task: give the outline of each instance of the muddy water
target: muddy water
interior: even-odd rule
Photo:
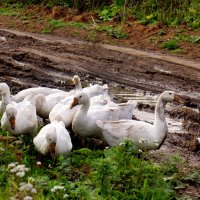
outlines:
[[[145,92],[141,90],[130,91],[130,90],[111,87],[110,90],[111,96],[115,98],[120,102],[126,102],[129,100],[133,100],[137,102],[137,105],[133,112],[133,116],[138,120],[147,122],[153,124],[154,122],[155,117],[154,110],[158,97],[158,95],[154,95],[149,92]],[[168,116],[166,116],[166,120],[168,125],[169,134],[174,132],[178,133],[182,133],[183,131],[182,124],[181,120],[171,118]],[[176,107],[172,104],[168,103],[166,107],[167,111],[168,110],[175,108]],[[142,105],[142,110],[140,105]]]

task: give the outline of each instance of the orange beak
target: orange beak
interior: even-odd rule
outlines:
[[[77,80],[73,78],[72,80],[75,86],[77,84]]]
[[[14,131],[15,127],[16,121],[14,116],[12,116],[11,118],[10,116],[9,123],[10,121],[11,129],[13,129]]]
[[[182,101],[180,96],[176,94],[175,94],[174,99],[175,104],[176,103],[180,103],[179,104],[184,102]]]
[[[75,97],[70,107],[70,109],[71,109],[76,106],[79,105],[78,99],[76,98]]]
[[[51,143],[49,146],[50,153],[53,158],[55,154],[55,149],[56,143]]]

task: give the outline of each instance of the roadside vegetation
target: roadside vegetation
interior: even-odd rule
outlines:
[[[139,29],[142,35],[147,28],[144,38],[149,37],[149,42],[154,44],[161,48],[169,50],[173,53],[185,53],[185,51],[182,47],[181,43],[191,43],[194,45],[200,43],[200,36],[199,32],[200,28],[200,0],[182,0],[169,0],[165,1],[157,0],[100,0],[96,1],[92,0],[37,0],[2,0],[0,4],[0,16],[7,16],[13,18],[8,22],[10,28],[15,27],[16,21],[22,20],[21,21],[23,27],[28,27],[34,32],[38,32],[38,27],[42,33],[51,33],[59,29],[65,33],[68,33],[75,37],[80,37],[91,42],[103,41],[99,35],[104,35],[113,39],[129,40],[130,34],[135,29]],[[118,40],[109,41],[109,38],[104,43],[117,44]],[[136,24],[146,27],[144,30],[140,27],[138,28]],[[31,23],[35,23],[36,28],[33,29]],[[135,37],[135,32],[132,36],[130,37]],[[153,33],[149,34],[148,35],[148,31]],[[39,9],[35,9],[38,5]],[[39,7],[43,6],[43,10]],[[173,33],[169,31],[173,29]]]
[[[99,16],[100,20],[105,21],[111,20],[116,17],[120,21],[125,21],[127,17],[132,16],[136,17],[139,22],[143,24],[155,24],[159,23],[171,26],[175,25],[179,25],[185,23],[190,27],[195,29],[200,28],[200,2],[197,0],[190,0],[192,1],[184,0],[183,1],[177,0],[169,0],[165,1],[157,0],[100,0],[96,1],[92,0],[83,0],[85,1],[77,0],[26,0],[28,1],[20,0],[2,0],[2,4],[15,4],[22,5],[41,4],[46,5],[52,8],[58,5],[71,8],[76,9],[82,12],[85,11],[91,11],[97,13]]]
[[[1,139],[0,144],[0,199],[34,199],[38,200],[45,199],[81,199],[85,200],[94,199],[148,199],[162,200],[177,199],[190,199],[189,196],[179,194],[178,190],[187,188],[189,183],[196,184],[200,184],[200,176],[198,172],[190,169],[186,161],[177,155],[173,155],[166,157],[160,156],[156,157],[146,152],[139,152],[134,148],[134,144],[128,141],[122,144],[118,147],[106,148],[104,150],[96,149],[75,147],[71,153],[65,156],[61,156],[53,159],[49,156],[41,157],[35,150],[31,139],[27,137],[20,137],[12,141]],[[9,137],[9,133],[4,131],[0,134]],[[158,161],[158,157],[164,157]]]

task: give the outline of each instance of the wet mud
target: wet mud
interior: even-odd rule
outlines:
[[[142,91],[145,96],[146,91],[151,95],[157,95],[165,90],[172,90],[177,92],[182,95],[184,102],[179,105],[175,105],[166,110],[166,115],[180,122],[181,126],[181,131],[170,131],[163,145],[159,151],[169,154],[178,152],[186,159],[191,166],[199,170],[200,162],[200,153],[199,149],[190,148],[194,138],[200,136],[200,124],[199,126],[200,116],[199,112],[200,104],[200,62],[177,58],[174,56],[166,56],[162,54],[154,54],[150,52],[146,52],[100,44],[94,44],[76,40],[72,38],[64,38],[48,35],[32,34],[0,29],[0,37],[5,37],[7,40],[0,40],[0,81],[8,83],[12,89],[13,94],[22,89],[34,86],[45,86],[62,89],[67,91],[73,88],[70,82],[71,77],[78,74],[85,83],[107,83],[109,87],[129,90],[129,92]],[[150,104],[147,102],[139,102],[137,108],[140,111],[144,111],[150,113],[154,113],[155,104]],[[188,194],[192,190],[195,194],[199,194],[200,186],[195,186],[196,189],[188,187]],[[118,102],[123,100],[118,96],[113,95]]]

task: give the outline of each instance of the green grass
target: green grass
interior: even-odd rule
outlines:
[[[181,41],[193,43],[200,43],[200,35],[187,35],[183,33],[179,33],[175,34],[174,40],[175,39],[177,41]]]
[[[179,171],[179,165],[184,166],[184,161],[178,156],[174,156],[159,163],[155,163],[147,152],[139,153],[131,142],[126,142],[119,147],[111,148],[107,148],[103,150],[93,150],[85,148],[74,150],[69,154],[52,160],[49,155],[43,158],[42,165],[37,165],[39,154],[35,150],[31,139],[18,138],[24,143],[14,144],[11,142],[0,142],[0,200],[7,199],[11,197],[17,197],[22,199],[26,196],[32,196],[34,200],[49,199],[81,199],[86,200],[95,199],[148,199],[167,200],[175,198],[175,188],[182,186],[183,181],[196,183],[200,183],[200,178],[199,173],[192,171],[192,173],[185,172],[187,176],[183,175],[183,172]],[[8,165],[13,162],[17,162],[25,165],[29,170],[24,177],[19,177],[8,169]],[[37,193],[20,189],[22,182],[26,183],[31,183],[33,187],[37,190]]]
[[[162,45],[163,48],[170,50],[175,50],[179,48],[179,46],[176,40],[167,40],[169,41],[165,41]]]
[[[64,28],[68,28],[70,27],[80,29],[84,29],[92,32],[87,36],[87,38],[89,41],[94,42],[96,39],[96,33],[99,32],[104,32],[108,35],[114,38],[120,39],[121,38],[127,38],[128,36],[128,34],[124,31],[122,27],[116,27],[116,28],[110,25],[97,25],[96,23],[94,27],[94,24],[88,24],[80,22],[66,22],[63,20],[62,19],[58,20],[54,19],[50,19],[49,21],[48,19],[47,25],[43,30],[42,32],[45,33],[49,33],[55,29]]]
[[[98,26],[95,28],[96,30],[101,32],[105,32],[109,35],[115,38],[119,39],[123,38],[127,38],[128,37],[128,33],[127,35],[126,31],[124,31],[122,27],[119,27],[115,28],[111,26],[107,26],[109,25],[105,26]]]
[[[21,8],[17,6],[17,7],[10,5],[9,6],[3,7],[0,6],[0,16],[19,16],[20,14]]]

